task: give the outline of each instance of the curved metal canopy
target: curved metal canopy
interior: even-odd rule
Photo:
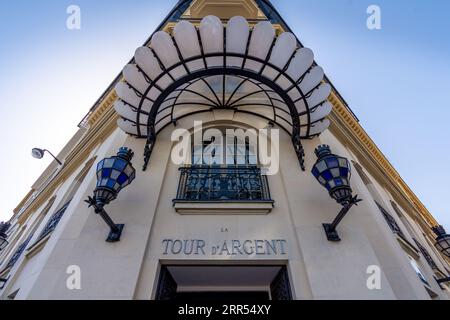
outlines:
[[[124,80],[118,83],[115,88],[119,98],[114,105],[121,118],[118,122],[119,127],[127,133],[140,138],[147,138],[146,161],[148,161],[157,133],[165,127],[184,117],[203,112],[209,112],[216,109],[227,109],[262,117],[276,124],[291,134],[300,162],[303,168],[303,150],[299,139],[312,137],[327,129],[330,123],[326,116],[331,112],[332,106],[327,100],[331,90],[331,85],[322,82],[324,75],[323,69],[315,65],[312,50],[305,48],[300,48],[294,35],[288,31],[277,36],[270,21],[259,22],[252,30],[243,17],[232,17],[224,28],[220,19],[214,16],[208,16],[203,18],[198,28],[186,20],[177,23],[171,35],[163,31],[156,32],[151,39],[149,47],[141,47],[136,50],[133,63],[126,66],[123,71]]]

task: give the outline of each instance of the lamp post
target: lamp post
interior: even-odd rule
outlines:
[[[7,223],[3,222],[1,223],[0,224],[0,251],[2,251],[8,244],[7,238],[7,234],[6,233],[10,226],[10,223]]]
[[[353,205],[355,205],[362,200],[357,198],[358,196],[352,196],[352,190],[350,186],[351,168],[349,161],[345,158],[332,154],[329,145],[321,145],[316,148],[315,153],[318,158],[311,171],[320,184],[328,190],[330,196],[343,206],[337,216],[331,224],[323,224],[324,229],[328,240],[337,242],[341,240],[336,230],[337,225],[338,225]]]
[[[110,228],[110,232],[106,241],[109,242],[115,242],[120,240],[121,235],[124,225],[122,224],[115,224],[104,209],[104,206],[108,204],[115,199],[120,191],[134,180],[135,176],[135,170],[131,164],[131,160],[134,154],[132,150],[122,146],[116,156],[104,159],[99,162],[97,166],[97,183],[93,197],[88,197],[88,200],[84,200],[89,204],[89,207],[93,206],[95,210],[95,213],[100,215]]]
[[[437,226],[432,228],[433,232],[437,235],[436,240],[435,246],[441,253],[450,258],[450,235],[446,233],[446,232],[443,226]]]
[[[33,148],[31,153],[34,158],[38,159],[42,159],[45,153],[46,152],[50,154],[55,160],[60,165],[62,165],[62,162],[48,150],[47,149]]]

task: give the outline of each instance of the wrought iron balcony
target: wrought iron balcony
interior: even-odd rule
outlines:
[[[190,167],[183,167],[179,169],[181,173],[177,196],[174,202],[180,201],[199,202],[272,202],[266,175],[262,175],[260,167],[254,166],[228,166],[224,167],[218,166],[192,166]]]
[[[430,267],[434,270],[438,270],[439,272],[439,269],[431,256],[425,248],[426,247],[422,246],[420,242],[415,239],[413,239],[420,251]]]
[[[2,272],[7,269],[12,268],[19,259],[22,254],[25,250],[27,246],[33,235],[31,233],[26,239],[26,240],[21,243],[12,256],[5,267],[1,272]]]
[[[387,212],[379,203],[375,201],[379,209],[386,221],[393,233],[397,234],[398,235],[407,241],[405,236],[403,232],[397,223],[394,217]]]
[[[49,220],[42,231],[37,241],[36,242],[40,241],[43,238],[52,232],[53,232],[63,216],[66,210],[70,203],[70,201],[69,201],[55,213],[53,215]]]

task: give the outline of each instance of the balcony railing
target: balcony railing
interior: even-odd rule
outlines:
[[[261,174],[261,169],[256,166],[229,166],[225,167],[213,166],[194,166],[190,167],[183,167],[179,169],[181,174],[177,195],[173,202],[180,201],[222,202],[243,202],[247,201],[256,202],[272,202],[267,180],[267,176]]]
[[[28,244],[32,237],[32,234],[26,238],[26,240],[21,243],[12,256],[8,262],[6,266],[2,271],[2,272],[7,269],[12,268],[19,259],[22,254],[25,250]]]
[[[70,203],[70,201],[69,201],[55,213],[54,213],[45,226],[36,242],[38,242],[39,241],[52,232],[53,232],[63,216],[66,210]]]
[[[387,212],[380,204],[376,202],[377,205],[379,209],[386,221],[393,233],[394,233],[400,236],[401,238],[406,239],[406,238],[403,232],[397,223],[394,217]]]
[[[431,256],[425,248],[425,247],[422,246],[420,242],[419,242],[415,239],[413,239],[415,242],[420,251],[430,267],[434,270],[439,270],[439,269]]]

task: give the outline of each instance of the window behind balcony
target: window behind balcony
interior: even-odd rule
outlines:
[[[205,138],[200,142],[192,138],[192,165],[180,168],[180,181],[176,201],[271,201],[266,175],[262,175],[261,169],[258,165],[257,148],[257,137],[251,135],[235,137],[227,133],[227,128],[216,128],[214,136]]]
[[[216,133],[211,137],[206,137],[201,141],[196,141],[193,138],[192,155],[192,164],[195,166],[215,166],[220,165],[225,166],[246,165],[255,166],[258,164],[257,153],[257,137],[250,134],[246,136],[241,136],[237,137],[227,133],[228,130],[233,130],[235,129],[217,128],[212,131]]]

